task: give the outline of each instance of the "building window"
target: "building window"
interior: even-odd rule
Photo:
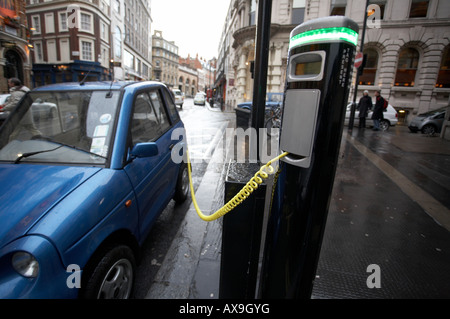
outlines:
[[[427,16],[429,1],[415,0],[411,0],[411,5],[409,17],[412,18],[423,18]]]
[[[251,0],[251,5],[249,17],[249,26],[256,25],[256,8],[257,8],[256,4],[256,0]]]
[[[124,50],[124,65],[130,69],[134,69],[134,56],[126,50]]]
[[[372,49],[366,49],[365,51],[364,49],[365,66],[363,72],[363,73],[359,78],[359,84],[362,85],[375,85],[376,74],[378,65],[378,54],[376,50]]]
[[[450,88],[450,46],[447,46],[443,52],[440,68],[436,85],[437,88]]]
[[[40,21],[40,17],[38,16],[32,16],[32,27],[34,28],[33,33],[34,34],[40,34],[41,32]]]
[[[60,42],[61,61],[63,62],[67,62],[70,61],[70,51],[69,40],[67,39],[61,39]]]
[[[116,58],[120,59],[122,56],[122,39],[121,32],[120,28],[116,26],[114,34],[114,52],[115,58]]]
[[[81,59],[83,60],[92,61],[93,52],[92,51],[92,43],[87,41],[81,41],[81,49],[82,47],[81,54]]]
[[[80,18],[81,22],[80,29],[81,31],[90,32],[92,33],[93,32],[92,27],[92,15],[84,13],[81,13]]]
[[[344,16],[345,14],[346,7],[347,3],[347,0],[332,0],[331,3],[331,11],[330,15],[332,16],[335,15],[339,15]]]
[[[106,22],[105,24],[102,20],[102,22],[100,22],[101,27],[100,34],[101,39],[107,41],[107,27]]]
[[[38,42],[36,42],[34,43],[35,51],[35,57],[36,63],[44,62],[43,61],[43,56],[42,43]]]
[[[379,6],[380,10],[380,19],[383,20],[384,18],[384,13],[387,0],[370,0],[369,3],[370,4],[374,4]],[[374,12],[370,13],[368,14],[370,15],[374,13]]]
[[[50,33],[54,33],[55,31],[55,26],[53,13],[46,13],[45,16],[45,31],[47,34]]]
[[[300,24],[304,22],[305,2],[305,0],[293,0],[292,19],[292,24]]]
[[[413,48],[405,48],[400,51],[399,56],[397,70],[395,80],[395,86],[414,86],[416,73],[418,66],[419,58],[419,54],[417,50]]]
[[[59,31],[61,32],[68,31],[67,18],[67,13],[65,12],[60,12],[59,15]]]
[[[115,0],[113,3],[113,7],[114,11],[120,14],[120,0]]]

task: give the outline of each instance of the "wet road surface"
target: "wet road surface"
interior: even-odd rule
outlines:
[[[183,289],[182,284],[175,287],[174,282],[179,280],[184,284],[184,279],[190,278],[190,272],[196,264],[192,258],[200,248],[207,225],[197,217],[195,212],[189,211],[191,203],[190,197],[183,205],[176,205],[172,200],[157,220],[143,246],[141,256],[141,261],[138,266],[132,298],[139,299],[146,298],[150,288],[156,289],[159,284],[165,287],[169,280],[178,294],[185,290],[188,295],[190,282],[183,285],[189,288]],[[219,141],[220,132],[224,132],[227,126],[234,126],[234,114],[221,113],[218,108],[211,108],[208,104],[204,106],[193,105],[193,99],[186,99],[182,110],[179,109],[179,114],[185,125],[192,165],[192,173],[194,188],[196,192],[204,179],[207,168]],[[162,279],[157,277],[163,263],[177,265],[181,264],[190,266],[184,266],[177,273],[178,279]],[[214,190],[217,184],[218,176],[208,178],[214,183]],[[224,166],[221,160],[218,168],[220,174]],[[173,298],[163,294],[159,298]],[[212,164],[209,169],[211,176]],[[197,201],[202,202],[201,198]]]

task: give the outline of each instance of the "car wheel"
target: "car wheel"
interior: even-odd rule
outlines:
[[[135,269],[135,259],[132,251],[127,245],[114,246],[104,250],[98,255],[93,264],[89,265],[85,271],[87,271],[86,282],[80,296],[85,299],[127,299],[130,297],[133,285]]]
[[[190,184],[188,171],[188,167],[186,163],[183,163],[180,168],[179,174],[177,179],[177,183],[175,192],[174,199],[177,204],[181,204],[182,203],[187,199],[190,187]]]
[[[382,131],[386,131],[390,128],[390,124],[389,121],[385,120],[381,120],[380,123],[380,128]]]
[[[433,125],[425,125],[422,129],[422,133],[425,134],[432,136],[436,133],[436,127]]]

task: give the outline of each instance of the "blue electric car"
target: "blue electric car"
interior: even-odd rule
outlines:
[[[173,131],[184,129],[171,94],[165,85],[155,82],[89,82],[52,85],[33,90],[24,97],[0,129],[0,298],[127,298],[131,294],[138,251],[158,216],[172,199],[181,203],[187,198],[189,186],[187,165],[181,160],[186,144],[184,135]],[[56,106],[53,113],[41,112],[33,106],[37,102]]]

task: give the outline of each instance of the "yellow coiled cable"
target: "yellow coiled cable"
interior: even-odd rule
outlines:
[[[213,214],[211,215],[204,215],[201,211],[196,201],[192,179],[191,165],[189,156],[189,152],[187,150],[188,171],[192,201],[199,217],[203,220],[209,222],[213,221],[218,219],[226,214],[231,211],[240,204],[251,195],[253,191],[257,189],[259,185],[263,183],[263,179],[267,179],[269,175],[273,173],[274,169],[271,164],[290,154],[286,152],[269,161],[269,162],[261,167],[261,168],[245,186],[227,203]]]

